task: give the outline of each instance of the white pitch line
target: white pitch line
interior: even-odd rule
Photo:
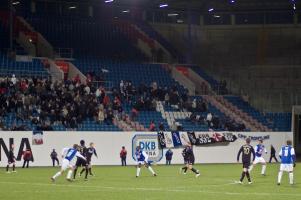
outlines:
[[[248,193],[228,192],[218,192],[214,191],[198,190],[172,189],[174,188],[153,188],[133,187],[121,187],[101,186],[96,186],[76,185],[68,185],[39,183],[21,182],[5,182],[1,181],[0,184],[7,184],[22,185],[43,186],[63,187],[78,188],[92,188],[96,189],[90,191],[104,191],[108,190],[123,191],[152,191],[169,192],[190,193],[200,193],[216,195],[220,195],[239,196],[253,195],[256,196],[282,196],[301,197],[301,194],[295,194],[289,193],[291,194],[285,193],[287,194],[279,193]],[[224,185],[223,183],[221,186]]]

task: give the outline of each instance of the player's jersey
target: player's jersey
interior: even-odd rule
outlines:
[[[264,145],[260,144],[259,144],[255,146],[255,156],[258,157],[262,157],[263,152],[267,152]]]
[[[8,159],[12,159],[11,160],[15,159],[14,153],[13,150],[10,150],[8,154]]]
[[[247,144],[246,144],[242,146],[239,151],[237,157],[237,161],[239,161],[240,155],[242,152],[242,161],[246,163],[249,162],[250,164],[251,160],[251,156],[253,153],[253,161],[255,157],[255,152],[253,147],[251,145]]]
[[[185,155],[185,159],[187,160],[191,160],[191,161],[195,159],[192,147],[186,147],[185,150],[186,148]]]
[[[84,146],[80,146],[80,147],[79,151],[82,156],[86,157],[87,155],[87,148]]]
[[[136,160],[136,161],[140,162],[144,161],[147,162],[148,161],[148,157],[146,153],[144,151],[140,150],[139,150],[135,152]]]
[[[77,154],[77,150],[73,148],[72,148],[68,149],[68,150],[66,154],[65,159],[70,161],[73,160],[73,159],[76,155]]]
[[[284,164],[293,164],[295,161],[295,151],[293,147],[289,146],[283,146],[280,151],[279,154],[279,155],[281,158],[281,163]]]
[[[186,148],[184,148],[182,152],[182,155],[185,160],[186,154]]]
[[[8,153],[8,162],[11,163],[11,162],[15,162],[15,158],[13,150],[11,149]]]
[[[97,157],[97,154],[95,148],[91,147],[87,148],[86,156],[88,159],[92,159],[90,158],[94,155],[93,154]]]

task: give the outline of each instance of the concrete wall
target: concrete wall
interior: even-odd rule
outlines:
[[[69,66],[68,79],[72,80],[78,75],[79,75],[81,82],[82,83],[86,83],[86,76],[75,66],[70,62],[68,62]]]

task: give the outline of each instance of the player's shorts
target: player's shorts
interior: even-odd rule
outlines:
[[[266,163],[265,159],[262,157],[255,157],[254,162],[253,160],[253,164],[262,163]]]
[[[86,163],[88,165],[92,164],[91,163],[91,158],[87,158]]]
[[[137,165],[145,165],[147,163],[144,161],[137,161]]]
[[[73,168],[73,164],[68,160],[67,159],[63,159],[61,167],[61,169],[65,171],[65,170],[69,168]]]
[[[195,161],[195,159],[193,158],[188,160],[187,159],[187,164],[192,165],[194,165]]]
[[[291,172],[292,172],[294,168],[293,165],[294,164],[280,164],[280,171]]]
[[[243,168],[249,169],[250,165],[251,165],[250,162],[243,162]]]
[[[12,164],[16,162],[15,161],[14,159],[8,159],[8,164]]]
[[[78,158],[77,157],[76,165],[77,167],[86,166],[87,164],[87,163],[84,159]]]

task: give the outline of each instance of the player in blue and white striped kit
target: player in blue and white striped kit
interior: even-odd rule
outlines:
[[[267,151],[264,145],[263,144],[263,140],[260,139],[257,145],[256,145],[254,149],[255,151],[255,158],[252,165],[250,166],[249,171],[250,173],[251,171],[255,165],[259,163],[262,164],[262,168],[261,173],[263,175],[265,175],[266,167],[266,162],[262,155],[264,152],[267,153]]]
[[[285,171],[289,173],[289,181],[291,185],[294,183],[293,178],[293,170],[296,164],[295,165],[296,159],[296,157],[294,148],[292,146],[292,141],[288,140],[286,145],[282,147],[279,153],[280,158],[281,158],[280,170],[278,174],[278,185],[280,185],[282,176],[283,175],[283,171]]]
[[[51,179],[54,182],[56,178],[63,174],[63,172],[67,170],[69,168],[66,179],[69,181],[71,181],[72,171],[73,173],[74,167],[74,162],[73,164],[74,158],[78,157],[84,159],[82,160],[86,160],[87,159],[78,152],[79,145],[75,144],[74,143],[73,148],[64,148],[62,151],[62,156],[63,160],[62,163],[61,170],[54,175]]]
[[[141,166],[143,165],[154,175],[152,176],[157,176],[156,174],[150,165],[149,166],[148,159],[148,155],[144,152],[146,151],[141,150],[140,146],[137,146],[136,148],[135,157],[137,165],[137,168],[136,177],[139,177],[141,169]]]

